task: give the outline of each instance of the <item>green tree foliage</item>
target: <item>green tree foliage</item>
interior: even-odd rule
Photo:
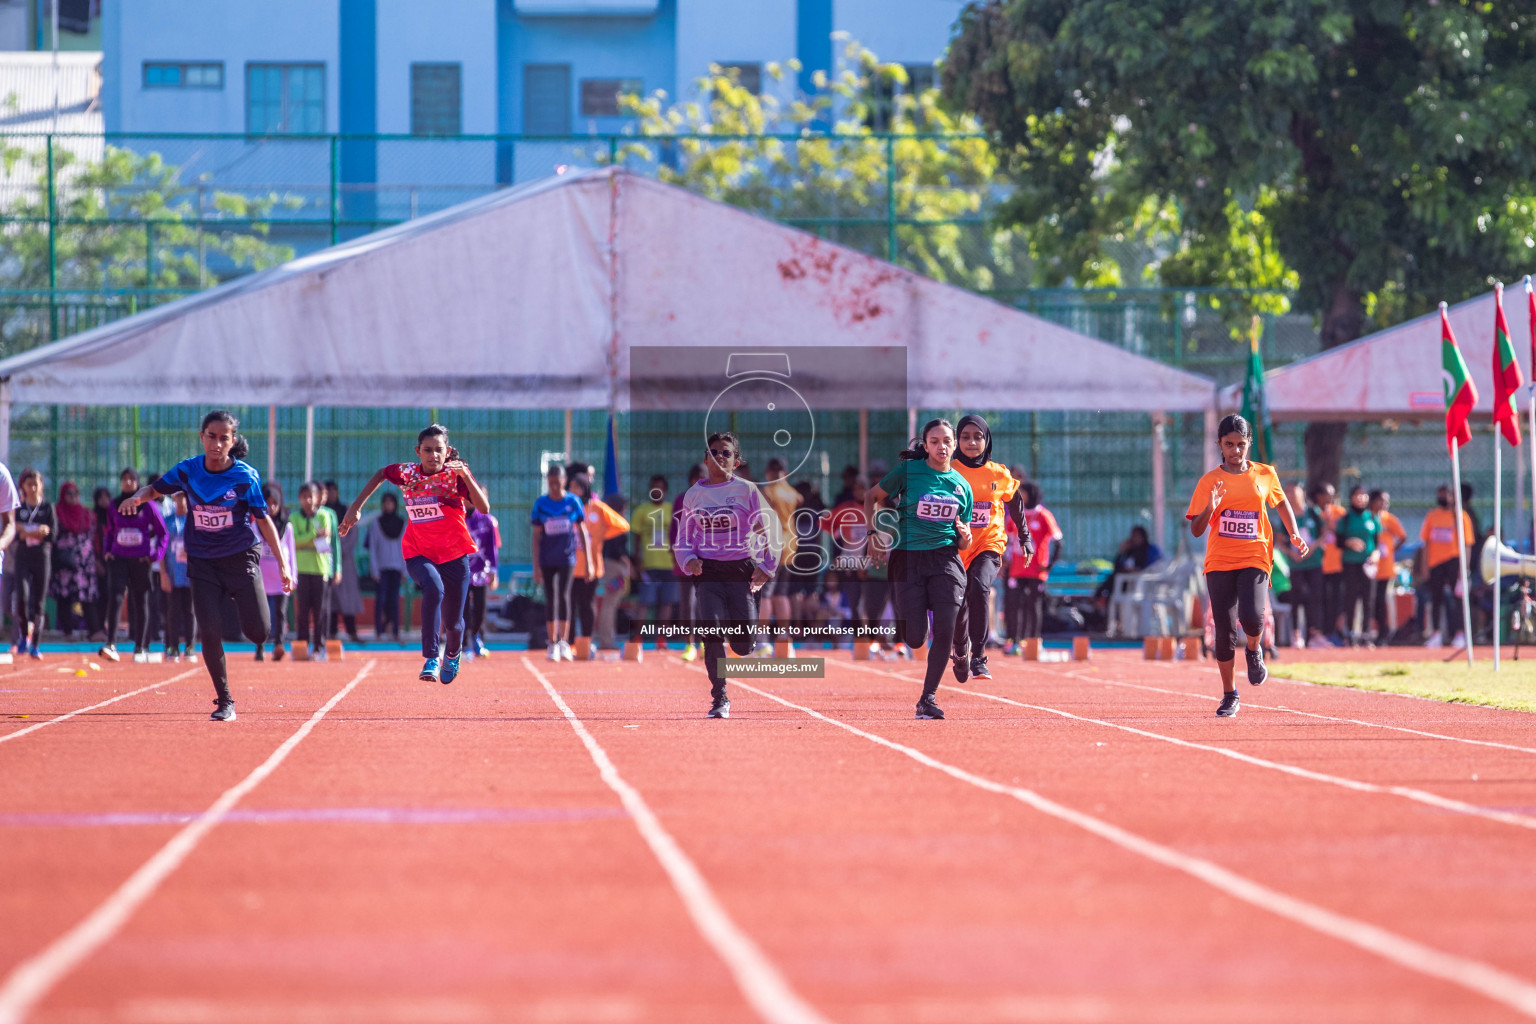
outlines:
[[[3,210],[4,249],[0,261],[0,289],[45,292],[50,288],[50,259],[56,260],[52,283],[59,290],[104,293],[130,290],[202,288],[236,274],[273,266],[294,256],[291,247],[270,242],[267,220],[277,208],[291,208],[296,201],[273,194],[258,198],[221,191],[205,191],[200,212],[197,183],[182,182],[180,169],[158,156],[108,146],[100,162],[84,162],[63,146],[54,149],[55,236],[50,258],[48,170],[42,146],[21,146],[13,137],[0,150],[7,177],[26,176],[35,181]],[[30,315],[17,315],[15,306],[0,324],[0,339],[8,353],[48,340],[50,325],[33,302]],[[101,301],[94,303],[95,319],[109,318],[120,310]]]
[[[1355,339],[1372,319],[1389,323],[1477,293],[1526,271],[1536,255],[1536,9],[1526,0],[985,0],[965,9],[942,78],[947,101],[974,114],[1008,146],[1009,168],[1020,185],[1006,213],[1069,273],[1087,274],[1109,238],[1147,209],[1177,208],[1178,249],[1160,271],[1166,284],[1268,282],[1281,267],[1295,268],[1299,307],[1318,316],[1325,348]],[[1308,431],[1308,472],[1316,479],[1336,479],[1343,427],[1315,423]]]
[[[936,89],[912,96],[904,67],[884,63],[854,42],[845,48],[845,70],[832,79],[818,73],[816,95],[781,100],[782,83],[800,69],[797,61],[766,65],[761,96],[743,86],[736,70],[711,66],[711,74],[696,83],[701,102],[672,102],[665,93],[621,98],[626,111],[637,118],[637,135],[670,142],[635,142],[622,150],[622,160],[656,165],[659,178],[715,199],[797,225],[882,258],[888,256],[889,185],[893,183],[898,261],[934,278],[985,290],[1018,283],[1021,268],[1014,232],[988,226],[999,162],[975,118],[941,110]],[[895,135],[889,147],[872,123]]]

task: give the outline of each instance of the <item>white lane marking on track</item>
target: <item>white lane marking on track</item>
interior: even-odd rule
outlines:
[[[18,730],[0,735],[0,744],[79,715],[101,708],[144,692],[179,681],[200,671],[200,669],[192,669],[169,678],[113,697],[95,704],[66,713],[49,720],[31,725]]]
[[[366,677],[376,662],[368,661],[355,677],[318,709],[296,731],[246,777],[220,795],[202,814],[181,829],[84,919],[38,953],[19,964],[0,986],[0,1024],[20,1024],[27,1014],[59,982],[114,936],[130,917],[183,862],[231,809],[271,774],[330,711]],[[235,728],[225,724],[213,728]]]
[[[1536,831],[1536,817],[1514,812],[1502,811],[1450,798],[1412,787],[1371,783],[1319,772],[1247,754],[1230,748],[1204,744],[1087,716],[1044,705],[1028,703],[970,688],[941,684],[945,690],[1046,713],[1073,720],[1105,727],[1191,749],[1214,753],[1248,764],[1363,793],[1392,795],[1444,810]],[[909,676],[865,666],[844,665],[857,671],[917,682]]]
[[[757,694],[882,746],[984,791],[1009,796],[1045,814],[1078,827],[1131,852],[1195,878],[1232,897],[1414,971],[1458,985],[1536,1019],[1536,984],[1482,962],[1446,953],[1364,921],[1357,920],[1278,891],[1207,860],[1184,853],[1087,814],[1058,803],[1028,789],[998,782],[949,764],[906,745],[863,730],[736,679],[731,685]]]
[[[1401,726],[1303,711],[1280,705],[1266,705],[1254,704],[1249,706],[1257,710],[1263,710],[1399,732],[1441,740],[1508,750],[1536,755],[1536,749],[1494,741],[1488,741],[1437,733]],[[1057,675],[1072,679],[1102,683],[1108,685],[1181,696],[1210,701],[1219,701],[1220,698],[1212,695],[1113,680],[1072,672],[1053,672]],[[1355,691],[1367,693],[1376,691]]]
[[[522,663],[538,681],[571,726],[593,760],[604,782],[617,794],[649,848],[667,874],[696,927],[727,966],[746,1000],[761,1018],[774,1024],[829,1024],[828,1020],[798,995],[757,945],[732,919],[716,897],[701,872],[661,824],[640,793],[621,776],[613,762],[558,692],[526,656]]]

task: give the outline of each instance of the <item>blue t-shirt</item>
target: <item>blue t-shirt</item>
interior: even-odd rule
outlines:
[[[540,543],[540,564],[544,566],[575,565],[577,560],[577,529],[584,519],[584,508],[581,501],[568,491],[560,500],[551,499],[548,494],[540,495],[534,503],[530,520],[531,524],[544,527]]]
[[[217,558],[242,553],[260,542],[251,520],[266,517],[268,512],[258,472],[244,461],[236,460],[225,470],[215,473],[206,469],[204,457],[198,456],[180,462],[157,481],[154,487],[159,494],[186,493],[189,507],[185,543],[188,557]]]

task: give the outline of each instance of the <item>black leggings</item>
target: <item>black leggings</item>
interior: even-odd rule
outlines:
[[[1292,571],[1292,590],[1296,596],[1292,602],[1293,606],[1299,605],[1306,610],[1306,628],[1308,632],[1316,631],[1320,634],[1326,634],[1327,630],[1323,607],[1323,575],[1320,567],[1309,569],[1296,569]]]
[[[1455,591],[1459,581],[1460,567],[1459,558],[1450,558],[1430,568],[1428,576],[1428,586],[1431,597],[1432,617],[1429,632],[1441,631],[1442,608],[1446,608],[1447,632],[1466,632],[1462,604]]]
[[[572,589],[574,566],[568,565],[546,565],[541,567],[546,598],[546,623],[555,622],[567,622],[571,620]]]
[[[725,646],[728,634],[731,648],[740,657],[752,652],[755,641],[752,628],[757,619],[756,603],[750,589],[751,562],[720,562],[705,559],[705,572],[716,579],[696,581],[695,594],[697,602],[695,623],[709,632],[703,638],[705,668],[711,684],[712,698],[718,699],[726,694],[726,680],[718,668],[725,655]]]
[[[270,637],[274,651],[282,647],[286,630],[286,609],[289,595],[280,593],[267,595],[267,602],[269,611]]]
[[[146,559],[114,557],[108,560],[109,593],[106,628],[107,644],[114,646],[125,592],[128,604],[129,632],[135,654],[147,649],[149,629],[149,600],[151,588],[150,562]]]
[[[191,588],[174,586],[170,591],[163,591],[164,649],[167,654],[178,654],[184,648],[189,654],[195,645],[193,603]]]
[[[188,568],[194,609],[199,630],[204,660],[220,701],[230,701],[223,636],[223,602],[228,596],[235,602],[242,633],[251,642],[258,645],[265,643],[270,627],[268,607],[260,569],[260,545],[255,545],[244,552],[213,559],[188,556]]]
[[[990,630],[989,610],[992,587],[1001,566],[1000,553],[988,550],[977,555],[966,570],[966,586],[961,606],[957,614],[954,637],[955,653],[959,655],[968,651],[973,656],[984,655]]]
[[[1366,578],[1364,564],[1343,563],[1343,588],[1344,596],[1343,609],[1344,623],[1343,630],[1346,635],[1358,636],[1354,626],[1355,613],[1357,602],[1361,607],[1361,633],[1370,630],[1375,607],[1375,581]]]
[[[1236,647],[1246,643],[1238,634],[1238,624],[1247,637],[1262,636],[1264,596],[1269,574],[1261,569],[1250,567],[1241,569],[1209,571],[1205,574],[1213,615],[1215,658],[1220,663],[1234,660]]]
[[[327,586],[327,577],[318,574],[300,573],[297,577],[297,585],[295,590],[296,610],[296,635],[298,641],[312,645],[316,650],[323,649],[325,640],[325,629]]]
[[[1009,640],[1017,640],[1039,638],[1042,633],[1044,585],[1040,579],[1029,577],[1016,577],[1009,580],[1005,595],[1005,615]]]
[[[465,640],[472,640],[482,634],[487,608],[489,584],[472,585],[469,586],[466,604],[464,636]]]
[[[45,619],[45,600],[48,592],[51,566],[50,544],[42,544],[32,547],[19,545],[16,558],[14,619],[19,640],[26,640],[28,624],[33,627],[32,640],[34,644],[40,641]]]
[[[570,595],[573,618],[570,630],[573,637],[591,637],[596,616],[596,600],[598,580],[591,578],[579,578],[572,581]],[[684,599],[683,603],[685,608],[691,607],[693,601]],[[691,615],[688,620],[691,625],[692,620]],[[695,581],[687,581],[691,585]],[[684,595],[686,599],[692,595]]]
[[[881,620],[890,592],[890,585],[888,579],[866,579],[860,582],[860,603],[862,607],[862,620],[866,628],[865,636],[875,635],[872,630],[881,625]],[[877,637],[881,642],[885,642],[885,638]]]
[[[923,693],[925,697],[935,693],[950,658],[957,614],[966,588],[966,575],[959,558],[957,546],[951,545],[943,548],[923,550],[898,549],[891,556],[890,578],[895,588],[896,623],[898,638],[915,650],[927,644],[930,612],[932,616],[932,645],[928,651]]]

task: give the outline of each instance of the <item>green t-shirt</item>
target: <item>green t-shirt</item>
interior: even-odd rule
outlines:
[[[643,570],[670,570],[675,568],[670,542],[670,535],[673,507],[670,501],[642,502],[635,506],[630,516],[630,531],[638,536],[640,556],[640,565]]]
[[[1307,557],[1293,564],[1292,568],[1299,570],[1321,569],[1324,555],[1323,535],[1326,531],[1326,521],[1317,506],[1309,506],[1297,517],[1299,530],[1306,539],[1311,549]]]
[[[338,540],[337,523],[334,511],[322,506],[317,509],[314,518],[307,517],[299,510],[289,518],[294,531],[296,555],[296,572],[300,574],[330,577]],[[327,536],[321,540],[318,536],[322,530],[323,523]]]
[[[1339,522],[1337,528],[1337,535],[1343,563],[1357,565],[1366,563],[1376,551],[1380,533],[1380,520],[1376,514],[1368,509],[1362,512],[1352,508]],[[1362,551],[1354,551],[1346,542],[1351,539],[1359,539],[1365,543]]]
[[[926,459],[902,461],[879,482],[879,486],[889,495],[899,510],[897,549],[930,550],[958,544],[958,534],[955,524],[956,515],[968,523],[972,516],[973,496],[969,483],[953,468],[941,473],[931,468]]]

